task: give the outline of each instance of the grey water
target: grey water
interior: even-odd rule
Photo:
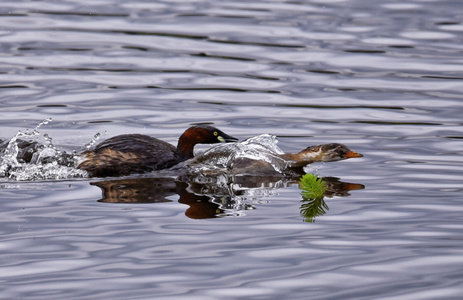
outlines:
[[[175,144],[179,135],[192,124],[208,123],[241,140],[267,133],[278,137],[281,150],[294,153],[312,145],[337,142],[345,144],[365,157],[310,166],[306,171],[325,179],[331,186],[316,214],[311,219],[304,216],[307,207],[297,181],[278,178],[189,178],[134,176],[127,178],[81,178],[77,176],[47,177],[39,180],[2,177],[0,183],[0,296],[6,299],[434,299],[459,299],[463,291],[463,173],[463,59],[463,8],[458,1],[362,1],[358,0],[302,1],[43,1],[1,1],[0,15],[0,140],[6,141],[50,118],[30,139],[68,153],[78,153],[99,136],[99,141],[118,134],[139,133],[151,135]]]

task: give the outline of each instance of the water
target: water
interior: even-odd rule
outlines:
[[[307,222],[301,213],[302,197],[296,182],[244,178],[240,185],[220,178],[213,182],[194,177],[190,187],[172,177],[91,179],[79,178],[16,181],[4,178],[0,181],[1,294],[4,299],[337,299],[458,299],[462,292],[462,219],[461,215],[463,130],[461,120],[463,85],[461,4],[457,1],[348,1],[251,2],[223,1],[168,1],[164,2],[120,1],[2,2],[0,24],[0,59],[2,76],[0,86],[0,140],[11,139],[21,130],[31,132],[41,121],[51,117],[53,121],[40,127],[36,141],[47,146],[47,135],[56,149],[68,153],[79,152],[99,133],[101,140],[121,133],[145,133],[175,144],[178,136],[192,123],[209,122],[240,140],[266,133],[278,136],[281,150],[294,153],[311,145],[339,142],[364,155],[362,158],[311,166],[308,171],[323,177],[338,177],[331,197],[325,197],[324,213]],[[124,204],[124,199],[141,200]]]
[[[198,153],[194,158],[178,165],[182,168],[187,167],[193,173],[218,173],[231,174],[229,173],[237,174],[244,173],[248,163],[257,161],[262,162],[274,173],[280,174],[284,172],[285,168],[289,166],[291,161],[277,156],[285,153],[277,146],[277,137],[267,134],[262,134],[245,140],[240,142],[221,144],[213,147],[202,153]],[[259,174],[263,172],[264,167],[259,167],[259,169],[254,169],[253,172]],[[248,159],[244,161],[245,165],[239,163],[241,159]],[[234,172],[234,167],[238,168]]]

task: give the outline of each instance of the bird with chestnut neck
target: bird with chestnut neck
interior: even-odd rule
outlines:
[[[178,143],[176,147],[164,141],[146,135],[136,134],[131,134],[119,135],[108,139],[97,145],[94,149],[86,151],[82,153],[84,159],[77,168],[87,171],[90,176],[100,177],[115,176],[122,176],[137,173],[143,173],[168,168],[193,157],[193,152],[195,144],[206,144],[234,142],[239,140],[212,126],[204,125],[197,125],[189,128],[180,136]]]

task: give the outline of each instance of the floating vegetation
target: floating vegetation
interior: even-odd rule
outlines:
[[[324,215],[329,208],[324,200],[324,195],[328,187],[326,183],[320,178],[315,175],[311,174],[306,174],[300,179],[299,186],[301,190],[301,194],[303,199],[301,201],[300,213],[303,218],[304,222],[315,222],[315,217],[319,216]]]
[[[323,198],[326,191],[328,187],[322,179],[315,175],[311,174],[306,174],[301,178],[300,183],[300,187],[302,191],[302,194],[304,198]]]

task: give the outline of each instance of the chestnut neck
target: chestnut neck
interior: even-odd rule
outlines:
[[[186,130],[180,137],[177,146],[177,153],[181,159],[185,160],[193,157],[193,150],[195,145],[199,143],[202,140],[200,135],[196,130],[190,128],[190,129]]]

